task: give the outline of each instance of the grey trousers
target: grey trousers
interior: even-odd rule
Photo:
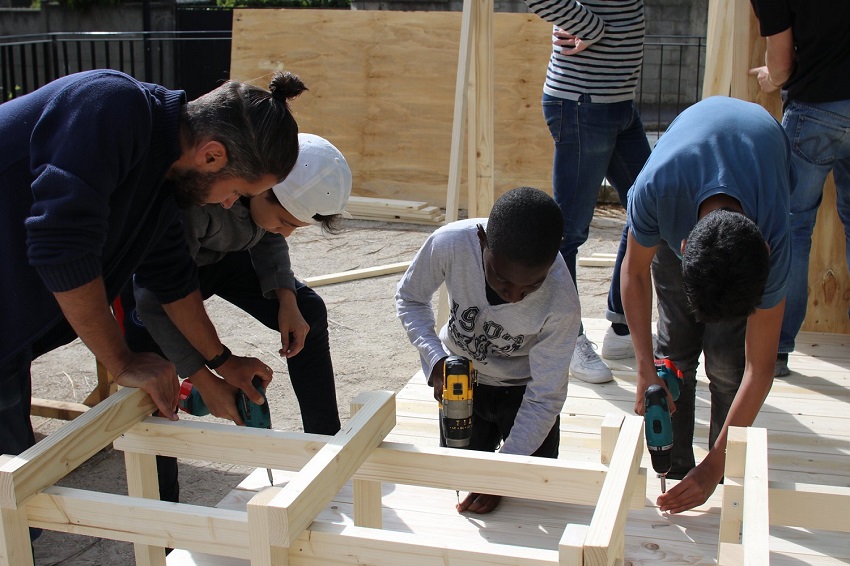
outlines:
[[[745,349],[746,317],[710,324],[698,322],[691,313],[682,287],[681,261],[666,243],[662,240],[652,264],[652,273],[657,299],[659,318],[657,328],[658,338],[656,356],[671,359],[684,374],[684,383],[672,419],[674,440],[672,468],[668,478],[679,479],[695,466],[693,447],[697,387],[696,374],[700,354],[704,353],[705,369],[709,382],[711,417],[708,449],[712,447],[720,432],[742,380],[745,364]]]

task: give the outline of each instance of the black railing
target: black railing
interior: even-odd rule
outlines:
[[[111,68],[123,71],[143,80],[185,90],[193,98],[209,90],[229,76],[231,31],[193,31],[189,32],[115,32],[57,33],[0,38],[0,95],[3,101],[28,93],[57,78],[75,72],[97,68]],[[644,64],[637,93],[638,106],[647,132],[659,134],[680,111],[699,100],[702,86],[705,55],[705,38],[688,36],[647,36],[644,53]]]
[[[101,32],[57,33],[0,37],[0,96],[3,101],[31,92],[55,79],[72,73],[99,68],[109,68],[125,72],[140,79],[168,87],[197,91],[189,94],[196,96],[211,89],[215,84],[199,85],[197,90],[186,84],[187,77],[197,77],[199,68],[206,68],[206,83],[227,79],[229,75],[231,31],[193,31],[189,32]],[[197,53],[204,53],[216,55],[197,59]]]

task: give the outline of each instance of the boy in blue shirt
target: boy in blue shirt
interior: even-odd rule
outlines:
[[[780,124],[761,106],[725,97],[711,97],[685,110],[664,133],[629,194],[628,213],[629,239],[622,272],[621,287],[626,316],[633,336],[638,372],[635,412],[642,415],[644,391],[653,383],[664,384],[656,375],[651,338],[652,281],[655,287],[658,307],[657,356],[670,359],[684,372],[684,387],[675,404],[668,398],[673,414],[674,441],[672,478],[683,480],[657,499],[662,511],[679,512],[704,504],[723,477],[728,426],[751,426],[772,385],[776,349],[785,303],[785,288],[789,273],[789,202],[792,179],[789,142]],[[710,450],[704,461],[695,467],[693,444],[696,371],[699,356],[704,350],[711,395]]]

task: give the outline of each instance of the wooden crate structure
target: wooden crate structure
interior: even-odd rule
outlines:
[[[351,420],[333,437],[185,421],[174,422],[147,416],[155,409],[149,397],[137,389],[123,389],[17,457],[4,456],[0,470],[0,565],[25,566],[33,564],[28,527],[134,542],[138,566],[165,565],[165,546],[252,560],[251,565],[320,564],[355,564],[357,553],[369,555],[372,564],[464,564],[532,564],[613,564],[623,560],[625,524],[629,508],[643,508],[647,474],[640,466],[643,443],[643,423],[640,417],[611,416],[603,421],[601,458],[610,465],[473,452],[383,442],[395,423],[395,398],[392,392],[363,393],[356,399]],[[442,543],[406,533],[381,530],[381,481],[471,491],[596,506],[590,524],[568,524],[557,553],[477,541],[463,544]],[[245,512],[158,501],[156,454],[298,471],[285,487],[269,487],[252,498]],[[123,496],[52,485],[112,441],[125,454],[129,495]],[[316,515],[349,479],[354,483],[355,526],[314,521]]]
[[[718,551],[718,566],[760,566],[769,564],[769,525],[842,532],[850,532],[850,488],[809,484],[770,482],[768,476],[768,453],[767,430],[763,428],[729,427]]]

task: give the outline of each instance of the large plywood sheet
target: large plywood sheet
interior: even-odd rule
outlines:
[[[354,175],[354,195],[427,201],[445,207],[461,20],[461,12],[414,12],[310,10],[245,10],[234,12],[231,78],[266,86],[273,71],[286,69],[300,76],[310,90],[291,103],[301,131],[316,133],[330,139],[346,155]],[[551,49],[551,26],[532,14],[497,14],[494,21],[495,53],[495,196],[519,185],[531,185],[550,192],[553,146],[540,106],[545,71]],[[461,190],[461,207],[466,207],[466,190]]]

